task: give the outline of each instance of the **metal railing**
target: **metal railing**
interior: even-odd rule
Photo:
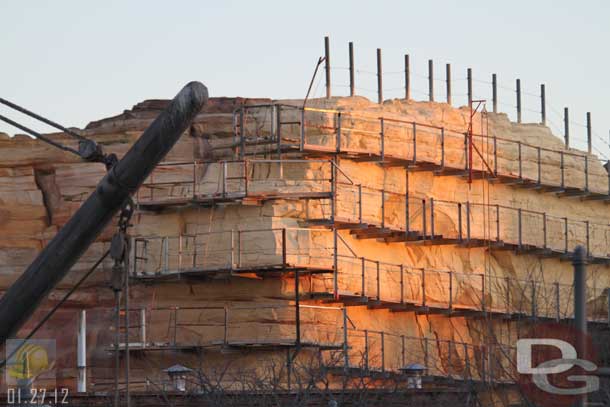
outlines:
[[[339,299],[360,298],[367,302],[398,310],[414,306],[424,309],[445,310],[449,313],[456,311],[474,311],[500,313],[520,317],[553,319],[558,320],[573,318],[573,285],[529,279],[457,272],[453,270],[438,270],[391,263],[358,256],[336,230],[293,228],[270,228],[266,229],[218,231],[174,236],[132,237],[132,272],[133,277],[151,279],[175,275],[226,272],[300,271],[305,274],[311,274],[309,288],[303,288],[301,294],[327,294]],[[610,290],[593,286],[587,289],[592,303],[589,317],[591,321],[608,321],[608,308],[606,304]]]
[[[425,367],[424,376],[440,377],[463,380],[472,380],[499,383],[514,383],[518,377],[515,364],[515,347],[496,343],[475,345],[461,341],[403,335],[384,331],[348,328],[348,355],[342,360],[337,360],[335,367],[346,369],[358,369],[372,375],[396,373],[409,364],[418,363]]]
[[[358,184],[331,160],[249,160],[236,162],[207,163],[207,173],[198,178],[192,170],[201,163],[159,165],[144,187],[151,195],[141,192],[137,199],[140,205],[182,202],[212,203],[227,200],[245,200],[293,199],[304,202],[306,220],[326,222],[330,224],[338,222],[373,226],[393,232],[387,241],[429,240],[442,239],[451,244],[456,242],[470,244],[478,240],[521,250],[540,249],[540,254],[571,255],[570,248],[580,244],[585,247],[589,258],[607,262],[610,258],[610,224],[606,224],[557,216],[543,212],[492,204],[416,198],[408,193],[400,193]],[[170,181],[158,180],[159,174],[167,174],[179,166],[187,166],[186,179]],[[158,186],[168,193],[164,199],[154,197],[154,191],[159,194]],[[444,222],[436,221],[442,217]]]
[[[332,239],[332,231],[324,229],[286,228],[270,228],[268,229],[234,230],[190,233],[173,236],[156,236],[148,237],[140,236],[132,238],[132,274],[138,276],[167,275],[192,272],[219,271],[246,271],[300,268],[314,270],[333,270],[333,256],[337,251]]]
[[[185,350],[206,347],[267,347],[272,349],[287,347],[314,347],[323,352],[326,367],[344,370],[357,369],[366,375],[401,373],[401,369],[411,363],[420,363],[426,367],[425,375],[437,377],[494,382],[510,382],[514,380],[514,348],[501,344],[477,345],[453,340],[403,335],[379,330],[357,329],[347,315],[346,308],[305,305],[287,305],[259,304],[255,306],[223,306],[165,307],[130,309],[135,319],[141,321],[140,325],[132,325],[129,348],[133,351]],[[120,343],[118,350],[125,350],[125,343]],[[110,350],[116,350],[112,344]]]
[[[325,307],[312,305],[258,304],[249,306],[206,306],[164,307],[129,309],[137,314],[134,319],[144,321],[139,325],[133,325],[130,334],[133,341],[129,346],[131,350],[145,350],[188,349],[219,346],[246,347],[253,346],[309,346],[343,350],[345,337],[346,309],[337,307]],[[120,343],[119,350],[124,349],[125,345]]]
[[[578,193],[597,195],[601,198],[610,195],[610,175],[602,170],[596,172],[591,165],[594,158],[584,153],[560,149],[553,149],[492,135],[474,134],[472,140],[476,156],[469,147],[469,138],[466,129],[459,130],[391,117],[368,115],[355,112],[274,104],[268,105],[244,106],[235,111],[234,144],[235,157],[242,159],[250,155],[288,152],[292,151],[311,152],[344,153],[366,156],[379,161],[398,161],[408,165],[430,166],[434,170],[466,171],[470,170],[488,172],[490,178],[503,178],[508,181],[557,192]],[[265,121],[270,114],[275,120]]]

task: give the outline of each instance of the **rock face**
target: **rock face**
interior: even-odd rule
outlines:
[[[610,277],[606,260],[610,255],[610,218],[603,201],[574,199],[571,195],[598,198],[608,193],[608,174],[594,156],[565,148],[546,126],[511,123],[504,114],[476,115],[473,124],[472,184],[467,181],[469,111],[442,104],[392,100],[381,105],[356,97],[312,100],[303,112],[302,101],[229,98],[213,99],[135,197],[139,208],[133,219],[130,270],[132,281],[129,293],[131,325],[129,340],[138,355],[131,363],[131,382],[165,381],[163,369],[178,362],[213,376],[224,369],[230,373],[219,380],[229,389],[236,380],[271,375],[272,366],[285,366],[285,349],[296,346],[297,331],[303,348],[296,362],[308,367],[375,368],[396,372],[407,363],[425,363],[431,375],[484,378],[495,372],[494,380],[514,381],[510,371],[512,346],[524,321],[511,317],[519,314],[551,319],[571,317],[572,309],[572,265],[564,260],[576,244],[587,245],[593,262],[588,273],[589,318],[605,318]],[[72,156],[24,136],[0,136],[0,285],[6,289],[86,198],[106,171],[102,165],[80,162]],[[113,299],[109,284],[111,263],[108,259],[38,335],[58,340],[57,380],[73,389],[76,375],[76,311],[88,310],[89,386],[95,390],[109,390],[113,375]],[[89,124],[83,133],[103,146],[105,151],[121,156],[168,102],[150,99],[117,116]],[[103,253],[117,226],[110,225],[31,320],[24,334]],[[479,318],[485,311],[510,317],[486,320]],[[50,136],[70,146],[75,142],[61,133]],[[296,312],[295,293],[298,274],[301,308]],[[330,386],[341,384],[340,375],[333,374]],[[273,372],[285,384],[287,371]]]

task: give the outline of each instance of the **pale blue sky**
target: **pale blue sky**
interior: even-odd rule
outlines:
[[[571,107],[572,137],[582,147],[586,130],[576,123],[585,123],[585,111],[592,111],[594,131],[603,141],[596,138],[595,146],[608,156],[610,57],[606,46],[610,38],[610,2],[602,0],[576,1],[521,0],[501,1],[429,1],[213,1],[4,1],[0,5],[0,53],[1,57],[0,95],[65,124],[81,127],[91,120],[116,114],[146,98],[171,98],[186,81],[197,80],[206,83],[212,96],[268,97],[273,98],[304,97],[316,60],[323,52],[323,37],[330,34],[333,66],[347,67],[347,41],[355,42],[360,93],[374,99],[375,77],[365,72],[375,70],[375,48],[383,49],[385,79],[386,97],[401,96],[401,72],[404,53],[411,53],[415,91],[426,91],[427,58],[435,59],[436,78],[444,79],[444,63],[452,63],[455,95],[465,94],[466,67],[472,67],[476,80],[489,81],[492,72],[497,72],[501,86],[500,93],[501,110],[514,112],[514,80],[520,77],[524,91],[524,109],[539,110],[537,95],[540,83],[547,83],[548,116],[557,132],[563,129],[561,114],[565,105]],[[475,97],[490,98],[490,86],[476,81]],[[337,85],[347,85],[346,71],[338,70],[332,74]],[[436,100],[444,99],[444,84],[436,82]],[[525,111],[525,121],[538,121],[537,113]],[[334,94],[346,94],[347,88],[336,86]],[[0,123],[0,131],[14,132],[10,127]],[[426,95],[414,92],[415,99],[425,99]],[[322,95],[323,83],[319,84],[316,95]]]

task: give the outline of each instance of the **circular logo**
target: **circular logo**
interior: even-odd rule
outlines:
[[[20,347],[12,359],[12,363],[8,370],[8,374],[15,379],[30,379],[37,376],[49,368],[49,357],[46,349],[39,345],[27,343]]]

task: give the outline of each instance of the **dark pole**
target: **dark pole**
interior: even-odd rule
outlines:
[[[521,84],[520,79],[516,79],[516,98],[517,118],[517,122],[520,123],[522,122],[522,116],[521,95]]]
[[[467,87],[468,101],[468,105],[471,106],[473,98],[472,83],[472,69],[468,67],[467,72]]]
[[[567,107],[565,107],[564,110],[564,140],[566,148],[569,148],[569,112]]]
[[[579,245],[575,248],[573,257],[574,277],[574,326],[576,330],[576,341],[575,345],[578,358],[586,358],[586,342],[584,338],[587,333],[586,306],[586,280],[585,251],[584,247]],[[585,394],[577,402],[576,406],[584,406],[587,399]]]
[[[355,72],[354,57],[353,42],[349,42],[349,65],[350,87],[350,96],[354,96],[355,94]]]
[[[300,278],[298,269],[296,269],[295,274],[295,306],[296,340],[297,350],[300,346],[301,342],[300,310],[300,296],[299,292],[300,290],[299,286],[300,282],[299,280]]]
[[[494,74],[492,74],[492,93],[493,109],[493,113],[497,113],[498,98],[497,91],[497,76],[494,72]]]
[[[447,104],[451,105],[452,101],[451,88],[451,66],[448,62],[446,65],[446,100]]]
[[[177,141],[207,101],[207,88],[199,82],[191,82],[184,87],[166,108],[145,131],[119,162],[113,166],[100,182],[95,190],[11,287],[6,292],[0,301],[0,343],[14,336],[35,310],[40,302],[68,272],[111,220],[115,214],[127,201]]]
[[[545,84],[541,84],[540,87],[541,108],[541,123],[546,126],[546,99]]]
[[[377,50],[377,76],[378,98],[378,103],[381,104],[383,103],[383,89],[382,68],[382,61],[381,50],[379,47]]]
[[[326,87],[326,98],[330,98],[331,96],[331,84],[330,61],[330,52],[329,37],[325,36],[324,40],[325,54],[325,65]]]
[[[587,111],[586,116],[587,137],[588,154],[592,154],[592,132],[591,117],[591,113]]]
[[[404,55],[405,77],[405,99],[410,100],[411,98],[410,76],[410,58],[408,54],[407,54],[405,55]]]
[[[433,60],[431,59],[429,60],[428,61],[428,75],[429,95],[429,101],[433,102],[434,100],[434,79],[433,64]]]

